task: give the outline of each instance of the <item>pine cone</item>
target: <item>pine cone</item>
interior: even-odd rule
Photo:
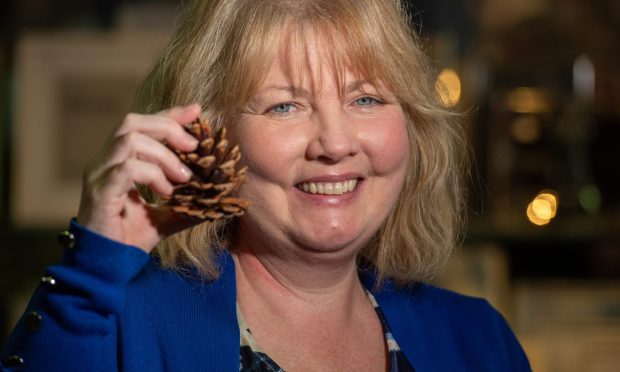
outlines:
[[[198,118],[184,128],[201,142],[194,152],[186,153],[175,150],[181,161],[192,170],[193,176],[188,182],[175,185],[172,196],[167,202],[175,212],[200,219],[217,220],[222,218],[242,215],[249,205],[249,201],[245,199],[231,196],[229,195],[237,189],[245,179],[246,167],[236,170],[237,164],[241,158],[241,154],[237,145],[229,149],[229,144],[226,138],[226,128],[223,127],[212,134],[208,118],[202,121]]]

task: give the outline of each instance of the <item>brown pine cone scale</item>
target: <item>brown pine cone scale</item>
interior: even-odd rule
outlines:
[[[238,163],[241,158],[241,153],[237,145],[229,149],[229,143],[226,137],[226,128],[222,127],[213,134],[208,119],[202,120],[198,119],[185,127],[186,131],[195,137],[201,142],[194,152],[186,153],[175,150],[180,160],[192,170],[193,176],[188,182],[175,185],[173,193],[167,202],[176,213],[199,219],[214,220],[242,215],[249,206],[249,200],[232,196],[245,179],[246,166],[238,170]]]

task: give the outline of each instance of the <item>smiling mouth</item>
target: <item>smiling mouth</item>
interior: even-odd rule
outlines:
[[[353,179],[340,182],[302,182],[296,187],[306,193],[314,194],[327,195],[340,195],[354,191],[358,183],[358,179]]]

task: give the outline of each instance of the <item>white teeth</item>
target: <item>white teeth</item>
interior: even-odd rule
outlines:
[[[346,191],[344,192],[350,192],[354,190],[356,188],[358,181],[357,179],[353,179],[348,181],[348,187]]]
[[[334,193],[334,187],[332,183],[326,183],[324,186],[324,193],[328,195],[333,195]]]
[[[348,188],[348,183],[344,183],[347,185],[344,187],[342,183],[335,183],[333,189],[333,194],[335,195],[339,195],[343,194],[344,190],[345,187]]]
[[[302,190],[307,193],[317,194],[332,195],[341,195],[352,191],[356,188],[358,181],[357,179],[347,180],[349,181],[337,182],[307,182],[303,183],[298,187]]]

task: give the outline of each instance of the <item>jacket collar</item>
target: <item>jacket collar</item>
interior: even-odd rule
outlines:
[[[418,283],[402,287],[397,287],[391,279],[384,280],[378,287],[377,282],[376,270],[368,265],[359,271],[360,278],[364,287],[371,292],[381,309],[384,315],[392,333],[399,346],[411,364],[415,367],[425,358],[421,357],[431,350],[425,350],[429,347],[423,340],[421,336],[424,332],[424,326],[420,323],[421,317],[415,315],[420,313],[420,303],[415,299],[420,297],[427,288],[425,284]]]

